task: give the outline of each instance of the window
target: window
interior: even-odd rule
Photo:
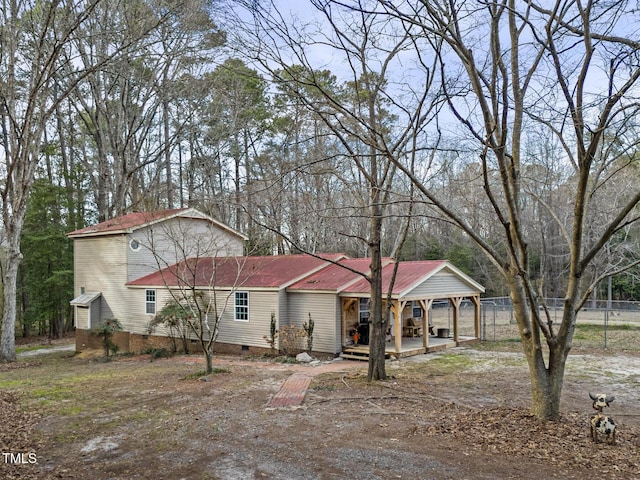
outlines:
[[[370,315],[370,298],[359,298],[359,323],[368,323]]]
[[[422,309],[420,305],[419,301],[413,301],[412,306],[412,317],[417,318],[422,318]]]
[[[236,321],[249,321],[249,309],[248,292],[235,292],[235,317],[234,317]]]
[[[156,311],[156,289],[147,289],[145,294],[146,302],[146,310],[145,308],[146,314],[155,315]]]
[[[136,239],[132,239],[129,244],[130,247],[132,251],[137,251],[140,249],[140,245],[138,241]]]

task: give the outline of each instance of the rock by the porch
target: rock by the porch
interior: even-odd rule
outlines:
[[[308,353],[304,352],[302,352],[296,356],[296,361],[302,363],[310,363],[314,360],[313,359]]]

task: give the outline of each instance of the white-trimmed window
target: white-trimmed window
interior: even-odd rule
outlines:
[[[245,291],[239,291],[235,293],[235,298],[234,319],[237,321],[249,321],[249,293]]]
[[[145,294],[145,310],[146,314],[156,315],[156,289],[146,289]]]

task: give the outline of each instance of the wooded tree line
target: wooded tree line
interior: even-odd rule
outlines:
[[[48,8],[38,3],[20,7],[3,1],[3,46],[15,56],[3,55],[2,68],[11,81],[2,83],[3,148],[7,160],[15,150],[14,121],[21,116],[36,126],[25,149],[35,173],[29,192],[20,251],[23,256],[17,283],[19,334],[60,334],[71,326],[72,254],[65,232],[132,211],[195,206],[250,236],[251,251],[267,254],[301,250],[314,252],[343,251],[356,256],[370,255],[367,246],[372,152],[361,137],[363,125],[339,111],[343,107],[362,112],[371,106],[376,121],[389,139],[402,139],[404,156],[408,138],[422,142],[411,161],[432,188],[440,191],[476,232],[489,241],[499,238],[500,226],[484,193],[487,183],[500,183],[500,171],[486,171],[467,132],[436,129],[427,132],[409,129],[385,77],[365,72],[345,77],[343,67],[311,69],[303,57],[270,73],[233,54],[237,45],[219,25],[226,4],[193,0],[183,2],[113,1],[55,2]],[[523,138],[523,180],[527,193],[519,200],[525,232],[533,231],[528,247],[532,279],[546,297],[562,296],[567,255],[558,222],[570,218],[576,178],[560,140],[532,123]],[[382,255],[391,255],[409,214],[408,235],[398,255],[405,259],[448,258],[487,287],[489,294],[505,295],[509,292],[492,265],[469,238],[412,191],[410,183],[389,165],[374,187],[383,192]],[[610,127],[606,134],[616,139],[597,152],[604,172],[623,170],[627,173],[593,194],[591,230],[603,227],[597,219],[638,177],[636,125],[627,114],[617,130]],[[618,262],[636,258],[637,230],[631,222],[609,242],[608,250],[625,250],[623,256],[602,256],[589,274],[594,278],[610,270]],[[445,95],[462,95],[464,84],[431,91],[425,111],[432,121],[452,115]],[[634,269],[614,277],[614,298],[640,299],[640,284]],[[424,59],[419,82],[438,82],[437,66]],[[15,199],[4,184],[3,207],[10,217]],[[415,39],[406,34],[395,39],[398,52]],[[10,178],[21,157],[4,166],[4,175]],[[330,114],[342,122],[340,131],[324,121]],[[310,76],[294,88],[286,79]],[[46,78],[36,78],[40,66],[47,65]],[[552,107],[538,105],[540,116]],[[371,45],[352,45],[365,52]],[[559,207],[550,216],[547,206]],[[30,105],[24,91],[34,96]],[[374,33],[373,16],[368,28]]]
[[[533,413],[541,418],[557,418],[565,363],[571,347],[577,312],[612,279],[616,298],[637,299],[638,250],[638,126],[640,62],[639,20],[635,2],[560,0],[554,2],[462,1],[311,0],[295,16],[276,0],[173,0],[20,2],[5,0],[1,3],[0,57],[3,181],[0,185],[5,253],[1,359],[11,360],[15,317],[21,318],[21,330],[62,331],[69,316],[71,255],[64,232],[130,211],[195,206],[250,236],[249,252],[270,253],[340,251],[371,258],[371,353],[370,378],[385,378],[380,263],[384,254],[399,258],[449,258],[496,294],[510,294],[531,373]],[[545,297],[564,298],[563,320],[556,322],[547,311]]]

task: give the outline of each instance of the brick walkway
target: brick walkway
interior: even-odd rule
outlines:
[[[344,371],[357,367],[366,367],[368,363],[353,361],[342,361],[338,362],[334,362],[315,367],[307,367],[309,371],[295,373],[285,380],[279,391],[270,399],[265,408],[278,408],[293,407],[302,405],[308,388],[313,377],[322,373]]]
[[[279,390],[269,401],[266,406],[266,408],[280,408],[285,407],[298,406],[302,404],[312,377],[301,373],[297,373],[290,376],[284,383]]]

